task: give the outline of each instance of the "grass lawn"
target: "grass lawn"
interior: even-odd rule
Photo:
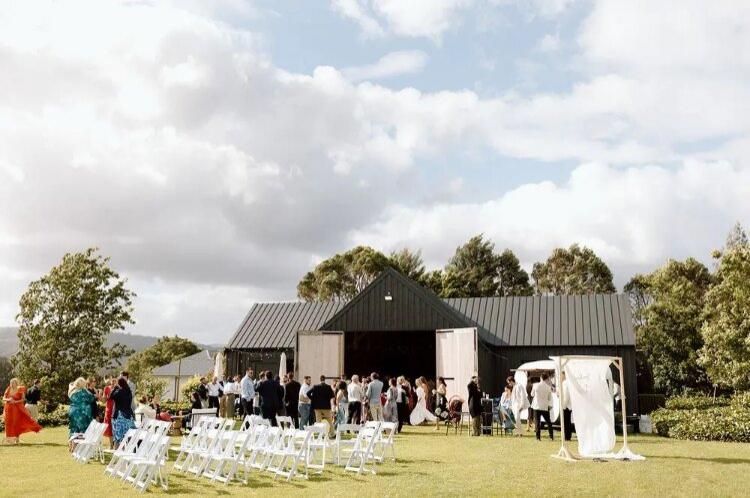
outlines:
[[[427,427],[407,428],[397,441],[398,462],[381,465],[376,476],[345,475],[341,469],[328,466],[323,476],[312,478],[308,481],[275,482],[267,475],[253,474],[248,487],[237,483],[227,486],[175,473],[169,475],[169,494],[284,496],[435,496],[439,495],[470,496],[486,495],[531,496],[746,496],[750,487],[750,446],[743,444],[681,441],[649,436],[632,436],[631,449],[647,457],[645,462],[584,462],[570,463],[550,458],[558,449],[560,442],[536,441],[531,435],[520,439],[500,436],[476,438],[436,432]],[[0,496],[124,496],[136,494],[129,485],[103,476],[103,465],[97,462],[83,466],[74,462],[67,453],[67,428],[49,428],[36,435],[24,435],[20,447],[0,446]],[[150,494],[164,494],[160,487],[151,487]]]

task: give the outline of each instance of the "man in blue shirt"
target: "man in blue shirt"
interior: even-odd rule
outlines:
[[[381,399],[380,399],[383,387],[382,381],[380,381],[377,373],[373,372],[370,377],[371,380],[366,389],[366,396],[369,400],[369,407],[372,420],[377,421],[383,421]]]
[[[241,381],[240,385],[241,387],[241,404],[244,416],[251,415],[253,414],[253,405],[255,394],[254,373],[252,369],[248,368],[245,375]]]

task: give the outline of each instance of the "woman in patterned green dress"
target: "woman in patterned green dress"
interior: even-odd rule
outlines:
[[[86,388],[86,380],[83,378],[79,378],[70,384],[68,394],[70,400],[69,413],[69,436],[79,433],[84,433],[92,420],[91,405],[95,398]]]

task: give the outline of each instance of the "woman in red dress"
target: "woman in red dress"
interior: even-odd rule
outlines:
[[[106,401],[106,404],[104,418],[104,423],[108,425],[103,435],[110,438],[110,446],[114,449],[114,444],[112,436],[112,418],[114,406],[114,400],[110,399],[110,395],[114,388],[117,382],[117,378],[113,377],[109,379],[109,381],[103,391],[103,395],[102,399]]]
[[[6,444],[18,444],[20,435],[27,432],[38,432],[42,428],[37,422],[33,420],[25,406],[25,398],[26,388],[20,384],[19,378],[12,378],[9,386],[5,391],[3,399],[4,403],[4,416],[6,439]]]

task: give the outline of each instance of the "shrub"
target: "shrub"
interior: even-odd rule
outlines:
[[[172,414],[176,414],[180,411],[185,411],[190,412],[191,403],[186,401],[181,401],[177,402],[173,401],[164,401],[160,403],[162,410],[168,411],[172,413]]]
[[[657,410],[651,414],[652,423],[659,435],[681,439],[716,441],[750,442],[750,393],[735,395],[732,399],[723,398],[717,399],[716,403],[707,403],[711,398],[702,397],[694,398],[690,401],[684,397],[676,398],[667,402],[667,407]]]
[[[55,409],[50,412],[39,412],[38,423],[44,427],[50,427],[64,425],[68,425],[68,417],[69,405],[59,404]]]
[[[671,410],[700,410],[722,406],[729,406],[729,399],[722,397],[715,398],[707,396],[686,396],[684,395],[672,397],[666,400],[665,408]]]
[[[192,399],[193,392],[197,391],[198,387],[200,384],[200,376],[194,376],[182,386],[181,391],[182,398],[188,400]]]

